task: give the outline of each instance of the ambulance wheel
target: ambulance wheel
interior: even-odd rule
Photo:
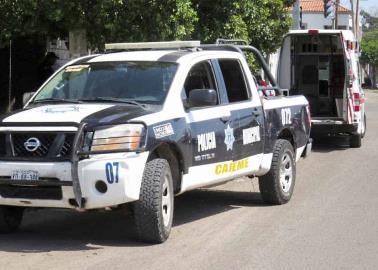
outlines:
[[[0,233],[8,233],[16,231],[19,227],[20,227],[23,216],[24,208],[20,207],[6,206],[0,206]]]
[[[366,114],[364,114],[362,130],[361,138],[364,138],[366,133],[366,125],[367,127],[366,118]]]
[[[350,136],[350,147],[355,148],[360,148],[361,146],[361,141],[362,135],[360,134],[354,134]]]
[[[296,168],[294,152],[293,148],[290,142],[282,139],[278,139],[275,144],[273,152],[272,164],[269,172],[265,175],[259,178],[259,185],[261,194],[263,201],[270,204],[279,205],[287,203],[290,199],[293,193],[295,183],[296,175]]]
[[[134,218],[137,231],[140,240],[153,243],[162,243],[166,241],[169,236],[171,230],[173,217],[174,201],[173,184],[171,171],[168,162],[164,159],[155,159],[148,162],[145,167],[140,190],[140,199],[134,203]]]

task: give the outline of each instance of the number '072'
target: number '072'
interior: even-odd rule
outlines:
[[[290,108],[284,108],[281,110],[282,124],[285,125],[291,124],[291,112]]]

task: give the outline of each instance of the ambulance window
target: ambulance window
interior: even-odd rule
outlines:
[[[244,74],[241,68],[239,61],[234,59],[219,59],[219,63],[225,84],[228,98],[229,102],[238,102],[250,99],[249,97],[246,85]]]

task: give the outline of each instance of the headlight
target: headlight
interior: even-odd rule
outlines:
[[[145,127],[141,124],[123,124],[121,125],[113,126],[95,130],[92,142],[91,151],[103,151],[120,150],[135,151],[139,149],[144,145],[145,133]]]

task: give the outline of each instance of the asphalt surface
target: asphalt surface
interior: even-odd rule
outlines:
[[[369,269],[378,269],[378,92],[368,92],[367,99],[368,130],[360,150],[331,145],[316,146],[311,156],[297,163],[297,182],[292,200],[284,206],[267,206],[261,201],[256,180],[240,179],[217,187],[190,192],[176,198],[174,226],[168,242],[160,245],[150,245],[137,242],[131,216],[125,211],[79,213],[60,210],[42,210],[27,212],[21,230],[16,234],[0,235],[0,269],[191,269]]]

